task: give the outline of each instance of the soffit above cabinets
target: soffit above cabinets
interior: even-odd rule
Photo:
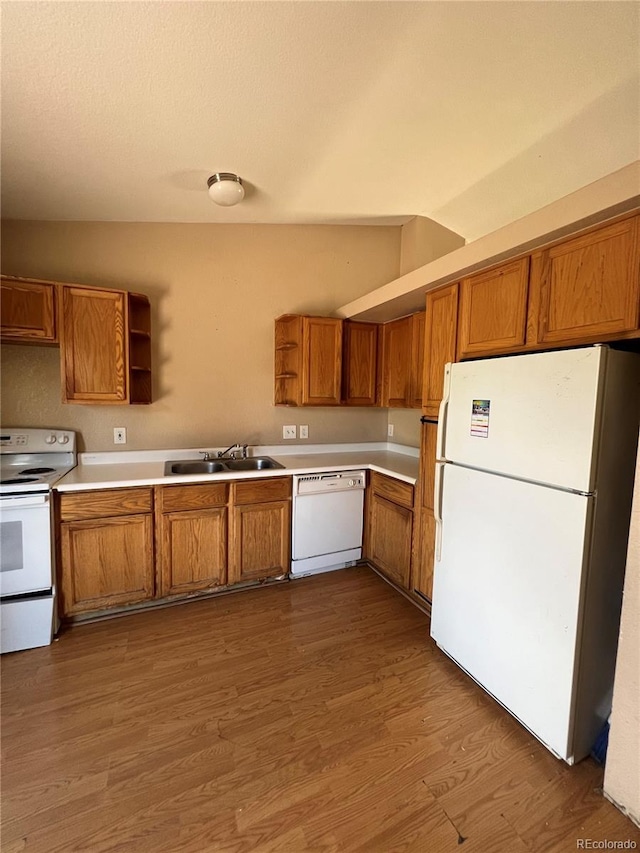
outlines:
[[[546,243],[640,207],[640,160],[490,234],[440,257],[337,309],[335,313],[338,317],[377,322],[385,322],[424,309],[426,292],[510,257],[530,251]]]

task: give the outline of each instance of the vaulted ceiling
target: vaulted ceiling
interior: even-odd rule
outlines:
[[[634,2],[281,2],[29,2],[2,3],[2,216],[20,219],[262,223],[402,223],[415,214],[429,217],[472,240],[639,159],[640,6]],[[248,189],[244,202],[233,208],[216,207],[207,196],[206,179],[215,171],[232,171],[242,176]]]

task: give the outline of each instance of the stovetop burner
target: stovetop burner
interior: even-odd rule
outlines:
[[[52,472],[56,469],[49,467],[35,467],[25,469],[20,472],[21,475],[38,475]]]
[[[4,479],[0,480],[0,485],[8,485],[29,483],[38,482],[38,478],[34,477],[21,477],[17,478]]]

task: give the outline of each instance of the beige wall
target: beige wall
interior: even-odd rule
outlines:
[[[613,706],[604,784],[605,794],[627,813],[640,825],[640,457],[639,453],[636,468],[635,489],[631,522],[619,642],[613,698]]]
[[[400,264],[399,272],[401,276],[412,271],[465,245],[465,238],[427,217],[415,216],[401,228]]]
[[[421,410],[415,409],[392,409],[388,409],[388,423],[394,425],[394,435],[387,440],[396,443],[416,447],[420,446],[420,424]]]
[[[282,443],[282,424],[309,424],[309,443],[386,439],[388,411],[379,409],[292,409],[273,406],[273,319],[285,312],[330,314],[338,306],[396,277],[399,266],[400,234],[399,227],[232,225],[32,222],[3,222],[2,233],[2,273],[136,290],[148,294],[152,304],[154,355],[154,404],[138,407],[61,405],[60,400],[59,350],[39,347],[2,346],[2,425],[50,426],[80,430],[83,450],[113,450],[113,427],[126,426],[128,433],[127,449],[223,445],[238,439],[251,444]]]

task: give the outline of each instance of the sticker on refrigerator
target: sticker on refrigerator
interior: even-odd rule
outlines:
[[[470,435],[475,437],[488,438],[490,407],[490,400],[472,400],[472,410]]]

